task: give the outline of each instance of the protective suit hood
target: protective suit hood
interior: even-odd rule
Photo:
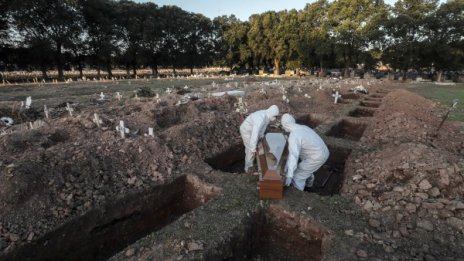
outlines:
[[[279,110],[277,106],[275,105],[270,106],[266,111],[266,114],[267,116],[270,120],[271,121],[275,120],[276,116],[279,114]]]
[[[296,123],[295,119],[289,114],[287,113],[282,116],[281,123],[286,132],[291,132],[293,130],[296,124]]]

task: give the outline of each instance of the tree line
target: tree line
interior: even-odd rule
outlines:
[[[232,69],[247,70],[273,68],[276,73],[283,69],[310,68],[343,68],[347,76],[350,68],[361,65],[365,68],[373,68],[381,62],[404,72],[410,69],[461,70],[464,66],[464,0],[450,0],[441,4],[436,0],[399,0],[392,7],[381,0],[321,0],[308,4],[301,10],[272,11],[253,15],[246,21],[241,21],[233,15],[216,17],[212,20],[200,14],[188,12],[176,6],[158,6],[154,3],[137,3],[125,0],[26,0],[16,1],[0,0],[0,65],[29,70],[41,70],[46,79],[48,70],[57,69],[59,78],[63,79],[63,71],[71,66],[82,72],[87,65],[111,77],[113,68],[123,68],[136,74],[138,68],[151,68],[153,74],[158,74],[158,68],[186,68],[190,69],[207,66],[225,66]]]

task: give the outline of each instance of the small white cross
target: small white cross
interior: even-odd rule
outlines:
[[[285,103],[289,103],[289,100],[286,95],[283,95],[282,98]]]
[[[152,128],[148,128],[148,136],[154,137],[154,129]]]
[[[45,116],[48,120],[49,116],[49,111],[46,104],[45,106],[44,104],[44,110]]]
[[[337,104],[338,100],[338,99],[342,97],[337,90],[336,93],[332,95],[334,98],[334,104]]]
[[[103,123],[101,119],[99,117],[97,113],[94,113],[94,117],[93,122],[96,123],[97,127],[100,128],[102,123]]]
[[[124,121],[120,120],[120,122],[119,126],[116,127],[116,130],[120,132],[121,138],[125,138],[125,134],[128,134],[129,133],[129,129],[124,127]]]
[[[25,107],[26,109],[30,109],[32,103],[32,99],[31,96],[29,96],[26,98]]]
[[[122,97],[122,95],[118,92],[116,92],[116,98],[120,101]]]
[[[105,96],[103,92],[100,92],[102,93],[98,96],[100,96],[99,100],[101,101],[105,99]]]
[[[71,104],[67,103],[66,102],[67,106],[66,109],[69,113],[71,117],[73,116],[72,112],[75,110],[69,105]]]
[[[246,107],[247,105],[247,103],[244,103],[242,97],[239,97],[238,99],[238,103],[235,103],[234,106],[237,107],[236,112],[243,114],[247,113],[247,111],[248,111]]]

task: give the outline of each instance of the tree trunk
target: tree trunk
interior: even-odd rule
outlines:
[[[133,70],[134,78],[137,74],[137,70],[136,66],[133,66]]]
[[[159,74],[158,70],[157,65],[154,65],[155,74],[158,75]]]
[[[106,64],[106,68],[108,75],[109,78],[113,77],[112,71],[111,60],[109,59],[107,59]]]
[[[348,78],[350,77],[349,68],[349,64],[348,60],[345,61],[344,70],[344,78]]]
[[[56,42],[57,48],[57,54],[56,52],[57,58],[57,62],[58,76],[58,80],[62,81],[64,78],[63,67],[62,60],[62,56],[61,52],[62,48],[62,44],[60,42]]]
[[[443,72],[444,71],[441,70],[437,71],[437,82],[441,82],[442,80],[442,76]]]
[[[193,65],[190,69],[190,74],[193,75],[193,68],[194,70]]]
[[[101,74],[101,72],[100,65],[98,65],[97,70],[97,76],[100,80]]]
[[[80,77],[82,80],[83,76],[83,67],[81,63],[79,62],[78,68]]]
[[[43,79],[46,79],[44,80],[48,79],[47,70],[45,66],[43,66],[41,72],[42,70],[42,75]]]
[[[152,75],[155,75],[155,71],[154,67],[151,67]]]
[[[274,61],[274,66],[275,68],[274,75],[280,75],[280,60],[277,58],[275,58]]]

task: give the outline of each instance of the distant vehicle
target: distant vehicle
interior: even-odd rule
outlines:
[[[327,75],[333,77],[340,77],[342,74],[340,70],[338,69],[330,69],[329,68],[328,73]]]

